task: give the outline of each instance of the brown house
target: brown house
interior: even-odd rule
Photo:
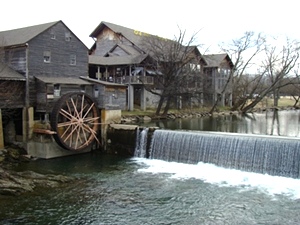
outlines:
[[[95,79],[127,85],[127,103],[126,105],[128,110],[133,110],[135,104],[143,110],[147,108],[153,108],[157,107],[158,97],[145,90],[144,85],[155,85],[156,89],[160,87],[156,83],[156,79],[158,75],[158,70],[154,70],[150,67],[148,62],[152,60],[150,51],[145,44],[145,38],[150,37],[151,35],[143,32],[131,29],[107,22],[101,22],[97,28],[90,35],[95,41],[95,43],[90,50],[89,61],[89,77]],[[190,52],[192,52],[195,59],[195,68],[202,68],[206,63],[199,51],[195,46]],[[199,86],[199,94],[203,88]],[[161,38],[161,41],[165,41],[166,39]],[[201,81],[196,84],[200,85]]]
[[[220,106],[232,106],[232,79],[229,79],[233,68],[233,64],[228,54],[213,54],[209,55],[204,55],[205,61],[206,59],[207,64],[204,68],[205,80],[203,88],[204,90],[204,98],[206,103],[214,103],[218,98]]]

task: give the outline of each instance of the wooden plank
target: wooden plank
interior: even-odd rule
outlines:
[[[34,131],[33,132],[37,133],[46,134],[56,134],[56,132],[54,131],[49,130],[45,129],[42,129],[36,128],[32,130]]]

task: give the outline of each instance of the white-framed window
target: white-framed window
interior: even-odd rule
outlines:
[[[75,54],[71,54],[70,57],[70,65],[76,65],[76,55]]]
[[[54,84],[54,91],[53,96],[56,97],[60,97],[61,88],[59,84]]]
[[[43,58],[45,63],[50,63],[51,61],[51,52],[49,51],[44,51]]]
[[[69,32],[65,32],[65,41],[70,41],[71,39],[71,33]]]

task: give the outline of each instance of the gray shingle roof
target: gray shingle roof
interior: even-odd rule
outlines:
[[[5,31],[0,32],[0,46],[6,46],[21,45],[26,43],[39,34],[48,29],[60,21],[56,21],[54,22],[48,23],[32,26],[16,29]]]
[[[208,64],[207,67],[219,67],[222,62],[227,56],[230,61],[228,62],[232,63],[228,55],[229,54],[223,53],[221,54],[217,54],[203,55],[203,56],[205,60]]]
[[[0,62],[0,80],[13,80],[24,81],[26,80],[24,76],[21,74],[12,69],[6,65]]]
[[[124,65],[139,64],[143,61],[145,60],[148,55],[147,54],[144,54],[140,55],[134,55],[109,57],[105,57],[92,55],[89,56],[89,64],[102,65]]]
[[[152,48],[151,49],[155,46],[156,42],[163,43],[160,47],[164,47],[168,52],[167,48],[172,48],[174,41],[143,32],[135,30],[118,25],[103,21],[102,21],[90,35],[90,37],[97,38],[99,34],[106,26],[110,29],[115,33],[124,36],[127,40],[133,44],[133,45],[118,44],[111,49],[110,52],[114,52],[112,50],[118,46],[130,55],[128,56],[115,56],[108,53],[111,57],[104,58],[96,57],[97,56],[90,57],[89,62],[90,64],[107,65],[115,65],[136,64],[140,63],[146,58],[145,56],[147,53],[150,57],[154,52],[148,48]],[[194,52],[201,57],[201,54],[196,46],[188,46],[189,50]],[[154,41],[152,46],[151,41],[148,43],[145,38],[149,37],[155,37],[150,40]],[[186,48],[185,46],[182,46],[182,53],[185,52]],[[133,56],[138,54],[142,54],[139,57]],[[204,64],[206,64],[205,60],[202,59]],[[197,48],[198,52],[193,51]]]
[[[102,21],[90,35],[90,37],[97,37],[97,36],[102,29],[106,26],[116,33],[120,33],[121,34],[127,39],[133,43],[137,46],[140,46],[140,44],[145,36],[145,35],[149,35],[149,34],[138,31],[128,28],[118,25],[103,21]]]
[[[95,83],[107,86],[111,86],[120,87],[126,88],[127,86],[128,85],[115,83],[99,80],[98,80],[86,77],[79,77],[82,79],[88,81],[92,83]]]
[[[73,85],[71,84],[80,85],[90,85],[92,84],[88,82],[76,77],[70,78],[69,76],[68,78],[64,77],[37,77],[35,78],[47,84],[68,84]]]

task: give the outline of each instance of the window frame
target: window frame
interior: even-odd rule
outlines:
[[[76,66],[77,62],[77,59],[76,54],[70,54],[70,65],[72,66]]]
[[[69,32],[65,32],[65,41],[70,42],[71,40],[71,33]]]
[[[44,51],[43,54],[43,59],[44,63],[51,63],[51,51]]]

